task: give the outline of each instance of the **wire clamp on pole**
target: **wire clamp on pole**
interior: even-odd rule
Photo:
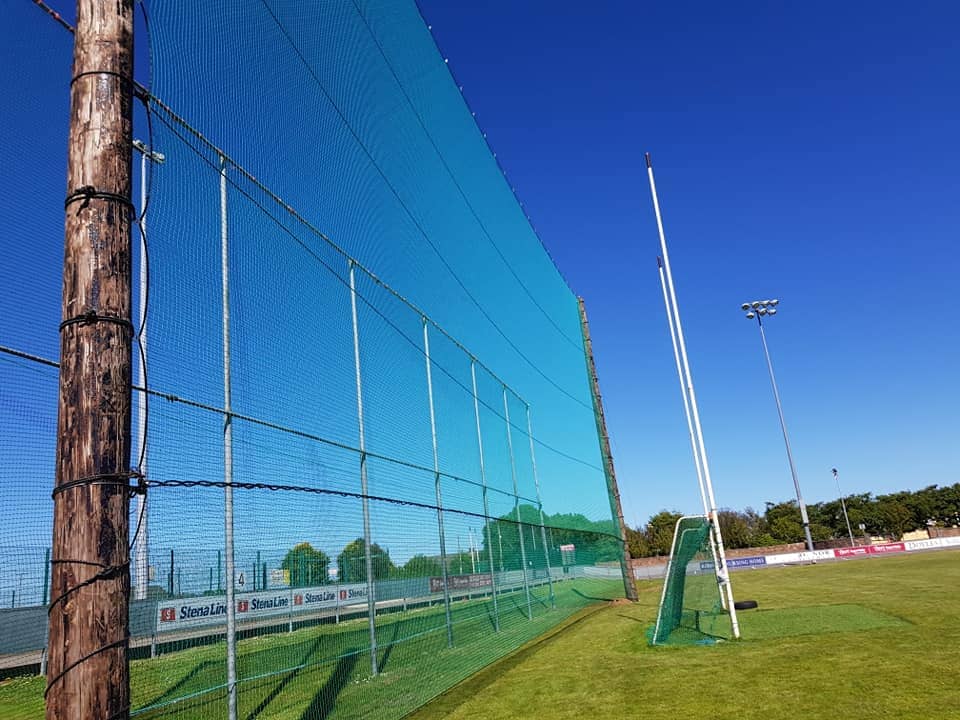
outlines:
[[[133,84],[133,78],[112,70],[91,70],[81,72],[71,78],[70,85],[71,86],[78,80],[87,76],[102,75],[113,77],[120,80],[126,84]]]
[[[60,494],[68,490],[83,486],[100,485],[109,485],[127,488],[131,496],[138,494],[146,494],[147,483],[143,474],[136,471],[128,471],[126,472],[97,474],[76,479],[62,483],[55,487],[51,495],[54,500]],[[129,485],[129,479],[138,478],[138,483],[134,485]]]
[[[102,315],[91,309],[85,313],[80,314],[62,321],[59,326],[60,333],[67,327],[76,324],[83,325],[87,325],[99,322],[108,322],[123,326],[131,335],[135,332],[133,325],[128,319],[112,315]]]
[[[98,189],[90,185],[85,185],[80,187],[68,194],[64,202],[64,208],[66,209],[74,202],[81,200],[80,210],[88,206],[91,199],[100,199],[109,200],[123,204],[132,211],[135,209],[131,200],[123,195]]]

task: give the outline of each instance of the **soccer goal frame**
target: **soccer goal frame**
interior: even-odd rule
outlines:
[[[684,515],[677,519],[671,547],[671,551],[664,579],[656,622],[651,639],[651,645],[663,644],[662,640],[658,642],[665,618],[665,612],[671,609],[671,615],[682,616],[687,579],[687,569],[689,564],[702,549],[704,541],[709,546],[713,572],[716,582],[716,602],[730,617],[732,630],[735,638],[739,638],[739,630],[735,607],[729,595],[729,580],[725,564],[721,559],[722,555],[718,553],[715,524],[711,514]],[[679,556],[679,552],[683,548],[686,535],[692,532],[701,533],[706,526],[706,536],[697,542],[694,550],[687,556]],[[683,583],[680,591],[670,608],[667,607],[668,594],[676,590],[677,581]],[[699,610],[693,609],[696,616],[694,629],[708,635],[699,626]],[[684,527],[685,521],[700,520],[698,527]],[[683,574],[675,577],[678,571]],[[678,602],[681,607],[674,607]]]

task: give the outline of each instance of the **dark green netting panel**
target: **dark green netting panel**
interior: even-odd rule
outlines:
[[[413,0],[293,2],[275,0],[194,2],[158,0],[137,21],[137,77],[150,98],[136,107],[135,134],[155,155],[134,154],[135,192],[150,190],[142,224],[148,253],[134,237],[134,308],[147,308],[136,381],[133,403],[134,459],[149,481],[144,511],[131,503],[131,636],[133,718],[227,718],[231,692],[240,718],[398,718],[591,604],[623,596],[618,529],[611,518],[588,382],[576,299],[536,236],[453,80]],[[17,100],[4,107],[0,170],[32,190],[24,196],[0,196],[5,256],[0,271],[0,666],[25,675],[39,671],[44,652],[56,413],[65,152],[72,39],[68,29],[27,1],[7,12],[0,91]],[[42,717],[42,677],[18,683],[16,699],[0,693],[0,716]],[[238,624],[232,656],[224,632],[231,613]]]
[[[729,619],[723,606],[715,571],[710,522],[705,516],[682,517],[677,524],[656,623],[647,634],[652,645],[677,645],[708,644],[729,636]]]

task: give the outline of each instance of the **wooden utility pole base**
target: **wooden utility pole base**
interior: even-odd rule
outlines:
[[[129,566],[128,533],[131,373],[131,168],[133,28],[133,0],[78,0],[77,7],[68,159],[58,424],[47,675],[46,716],[49,720],[115,720],[129,716],[128,637]]]

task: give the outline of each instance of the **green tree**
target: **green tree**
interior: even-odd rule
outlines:
[[[802,542],[805,538],[803,528],[799,520],[788,516],[779,516],[770,523],[770,535],[780,543],[791,543]]]
[[[648,546],[652,554],[657,556],[670,554],[677,522],[681,516],[680,513],[663,510],[650,518],[644,531]]]
[[[635,558],[646,557],[651,555],[650,549],[645,536],[642,530],[633,528],[627,527],[626,532],[628,548],[631,558]]]
[[[288,552],[281,563],[281,568],[289,572],[290,584],[295,587],[311,586],[328,582],[328,570],[330,559],[323,551],[315,548],[308,542],[303,542],[298,544]]]
[[[876,518],[883,530],[898,540],[906,531],[914,529],[914,518],[908,507],[898,500],[890,499],[878,499],[876,510]]]
[[[358,538],[345,546],[342,552],[338,555],[337,560],[340,581],[344,583],[357,583],[366,581],[366,562],[363,538]],[[389,551],[382,548],[375,543],[370,544],[370,553],[374,580],[381,580],[387,578],[396,573],[396,568],[390,558]]]
[[[469,551],[462,551],[447,554],[447,563],[448,573],[456,575],[463,574],[470,574],[473,570],[475,564]],[[528,541],[526,550],[529,557],[531,549]],[[526,539],[529,540],[529,531]]]
[[[731,549],[746,548],[752,545],[753,535],[746,515],[729,509],[718,510],[718,520],[725,548]]]
[[[398,576],[406,578],[429,577],[438,577],[442,575],[442,567],[440,561],[436,558],[419,554],[410,558],[398,572]]]

